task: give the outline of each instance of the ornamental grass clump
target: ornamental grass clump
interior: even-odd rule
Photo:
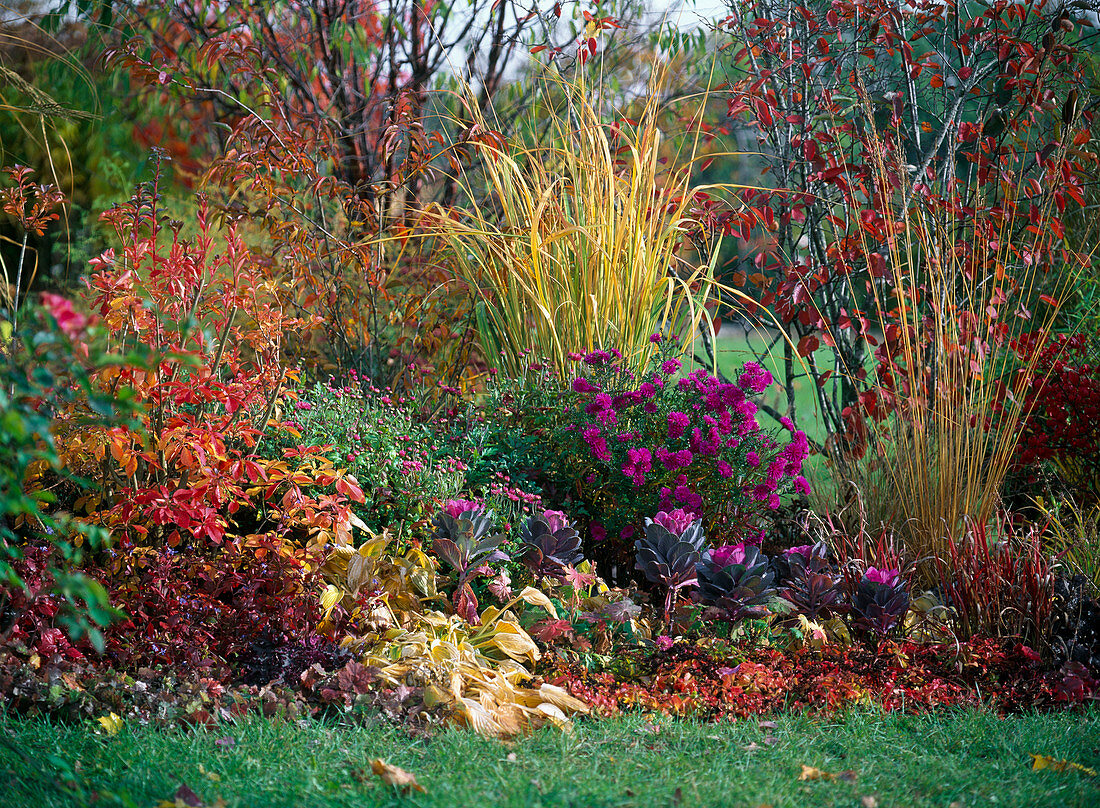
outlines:
[[[873,354],[871,368],[855,369],[847,375],[860,394],[858,404],[845,409],[852,458],[866,450],[862,463],[841,463],[837,468],[845,484],[854,483],[866,502],[874,523],[894,529],[917,564],[916,577],[922,585],[931,587],[939,576],[935,561],[950,558],[949,544],[962,548],[971,525],[992,525],[1003,503],[1001,492],[1035,401],[1035,392],[1052,373],[1042,366],[1044,352],[1073,283],[1092,258],[1060,237],[1049,198],[1028,209],[1023,190],[1008,180],[1020,166],[1009,160],[999,170],[1006,179],[995,189],[969,188],[969,206],[920,199],[906,181],[896,144],[879,141],[874,144],[876,195],[863,213],[874,223],[876,236],[862,232],[858,247],[877,270],[865,286],[862,329]],[[1026,207],[1030,225],[1023,236],[1014,235]]]
[[[632,367],[645,368],[656,352],[647,339],[651,333],[675,323],[686,346],[700,326],[711,327],[703,309],[716,285],[713,270],[721,238],[710,239],[695,219],[695,211],[716,187],[693,184],[695,154],[683,155],[664,138],[659,121],[668,69],[655,68],[640,111],[619,111],[613,121],[602,116],[578,69],[569,79],[557,73],[543,75],[544,89],[535,88],[548,117],[510,141],[495,131],[476,102],[466,103],[463,141],[454,147],[457,152],[476,151],[478,170],[458,172],[454,180],[468,203],[458,208],[428,207],[420,222],[445,248],[451,269],[477,294],[476,324],[484,359],[508,375],[519,376],[529,356],[543,357],[562,374],[566,372],[569,352],[615,348]]]

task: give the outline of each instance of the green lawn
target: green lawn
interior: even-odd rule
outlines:
[[[765,330],[742,332],[728,328],[719,338],[716,344],[716,355],[719,369],[727,378],[735,379],[742,365],[748,361],[756,361],[756,352],[766,348],[777,332]],[[793,386],[798,426],[806,432],[808,439],[821,446],[826,438],[826,431],[818,411],[812,382],[806,378],[795,379]],[[762,363],[772,374],[777,382],[764,394],[762,401],[782,413],[787,412],[787,396],[781,386],[782,372],[783,344],[781,340],[772,350],[766,361]],[[808,477],[818,485],[829,478],[824,469],[824,459],[819,455],[812,455],[803,466]],[[778,426],[766,416],[759,419],[761,424],[767,429]],[[819,361],[825,363],[830,355],[827,350],[819,350]]]
[[[894,716],[860,713],[831,721],[796,716],[778,717],[774,729],[752,720],[721,726],[630,718],[580,722],[571,735],[548,729],[512,745],[484,739],[466,731],[442,730],[424,738],[387,724],[352,727],[333,722],[284,723],[259,720],[200,731],[168,731],[127,725],[113,738],[95,734],[93,725],[55,727],[38,720],[0,719],[0,801],[5,806],[131,805],[152,808],[186,783],[208,806],[221,799],[229,806],[516,806],[522,808],[541,806],[812,806],[1100,806],[1100,780],[1080,771],[1032,771],[1030,753],[1043,754],[1100,769],[1100,710],[1087,712],[1008,718],[973,712],[932,717]],[[378,756],[413,773],[427,792],[403,797],[370,773],[369,760]],[[849,772],[848,779],[799,781],[802,764],[833,773]]]
[[[777,332],[763,330],[741,333],[728,328],[719,338],[716,344],[716,351],[719,369],[732,380],[746,361],[756,361],[756,352],[766,348]],[[793,386],[796,411],[800,424],[811,438],[821,441],[824,437],[824,431],[819,422],[812,382],[804,377],[796,380]],[[762,363],[772,374],[777,383],[763,396],[763,401],[781,412],[786,412],[788,404],[785,392],[781,389],[783,349],[783,344],[781,340],[772,349],[766,361]],[[818,352],[820,362],[825,363],[830,354],[823,349]]]

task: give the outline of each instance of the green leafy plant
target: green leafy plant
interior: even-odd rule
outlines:
[[[300,445],[319,446],[330,461],[356,477],[366,500],[355,510],[372,531],[394,528],[402,538],[428,526],[432,514],[448,499],[459,496],[465,484],[467,465],[460,457],[461,452],[446,445],[445,438],[449,426],[441,415],[426,420],[418,417],[414,404],[398,392],[380,389],[351,369],[343,381],[333,379],[296,390],[296,400],[287,402],[282,421],[284,427],[263,445],[262,454],[272,458],[280,457],[283,451]]]
[[[79,400],[89,405],[89,423],[105,426],[137,427],[140,409],[131,390],[125,386],[106,392],[92,384],[92,374],[119,359],[102,351],[102,342],[89,328],[88,316],[78,313],[69,300],[49,293],[41,298],[44,306],[24,309],[31,312],[33,328],[23,328],[0,349],[0,592],[0,639],[18,641],[32,650],[39,647],[46,658],[61,650],[55,626],[66,628],[71,639],[86,636],[97,649],[105,647],[101,628],[121,614],[109,605],[106,591],[100,582],[80,569],[86,553],[109,544],[109,532],[72,516],[49,488],[66,487],[71,491],[86,491],[91,484],[67,468],[56,441],[54,414]],[[29,571],[34,573],[33,584],[22,577]],[[34,560],[23,560],[28,550],[34,555]],[[33,626],[28,634],[22,620]]]

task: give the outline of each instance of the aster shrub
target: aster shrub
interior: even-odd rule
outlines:
[[[629,370],[616,352],[597,351],[572,355],[574,366],[569,391],[562,397],[560,421],[549,435],[575,486],[575,491],[593,519],[593,538],[618,537],[618,548],[625,549],[636,531],[638,514],[682,509],[700,518],[708,533],[726,542],[760,544],[767,515],[780,507],[781,493],[791,488],[806,494],[810,488],[800,469],[809,452],[806,436],[785,419],[782,425],[790,432],[785,444],[763,430],[756,419],[757,406],[751,398],[764,392],[772,382],[771,374],[755,363],[746,364],[735,382],[725,381],[701,370],[680,378],[681,361],[665,350],[656,370],[639,376]],[[653,341],[663,348],[666,341],[654,334]],[[609,556],[615,558],[614,541]]]
[[[451,454],[438,434],[443,425],[423,422],[406,399],[393,391],[377,389],[369,380],[350,369],[343,380],[330,379],[301,389],[284,414],[283,429],[263,450],[277,458],[284,449],[301,445],[320,447],[325,455],[335,466],[347,469],[360,482],[366,501],[355,509],[371,530],[377,531],[387,527],[426,527],[433,513],[447,500],[458,496],[464,487],[467,465]]]

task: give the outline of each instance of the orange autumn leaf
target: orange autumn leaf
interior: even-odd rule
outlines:
[[[422,793],[426,790],[416,782],[414,775],[400,768],[387,763],[380,759],[372,759],[370,763],[372,771],[386,783],[400,790],[402,794],[408,794],[411,789]]]

